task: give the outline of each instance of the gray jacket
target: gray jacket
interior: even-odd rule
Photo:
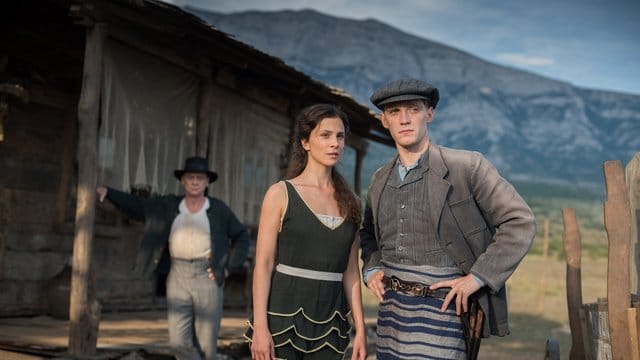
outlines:
[[[483,336],[495,335],[503,336],[509,333],[505,283],[528,251],[535,235],[535,219],[534,214],[512,185],[499,175],[495,167],[480,153],[446,148],[431,143],[428,149],[428,168],[424,174],[427,178],[429,202],[424,204],[429,207],[433,222],[437,227],[437,236],[450,257],[464,274],[472,272],[487,284],[478,293],[479,302],[486,315]],[[382,259],[393,263],[393,259],[383,259],[378,246],[379,239],[378,232],[377,215],[380,210],[380,197],[389,176],[395,168],[396,158],[374,173],[368,193],[363,226],[360,232],[363,264],[363,271],[380,265]]]

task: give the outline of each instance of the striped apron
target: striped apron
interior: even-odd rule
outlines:
[[[460,318],[455,314],[455,302],[452,302],[444,313],[439,310],[444,300],[431,297],[420,297],[387,289],[378,314],[376,347],[377,359],[400,359],[404,360],[415,359],[466,359],[465,342]],[[462,275],[456,267],[435,267],[426,265],[412,266],[383,263],[383,269],[386,276],[395,276],[404,281],[432,284],[437,282],[456,278]]]

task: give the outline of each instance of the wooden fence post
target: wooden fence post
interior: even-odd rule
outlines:
[[[640,285],[640,247],[639,243],[640,233],[640,152],[637,152],[625,168],[625,176],[628,189],[631,213],[632,225],[631,231],[630,258],[630,292],[634,294],[638,294]]]
[[[608,304],[608,318],[611,343],[612,359],[617,360],[631,359],[627,310],[630,306],[629,267],[629,248],[631,233],[631,215],[628,194],[621,162],[617,161],[605,161],[604,166],[604,173],[607,195],[604,205],[604,221],[609,243],[607,288]]]
[[[539,294],[538,305],[538,313],[543,315],[544,309],[544,305],[546,288],[548,260],[549,238],[549,228],[550,226],[549,219],[544,219],[544,227],[543,250],[543,265],[541,270],[542,272],[540,282]]]
[[[640,348],[638,322],[638,308],[633,307],[628,309],[627,310],[628,322],[630,331],[629,332],[629,339],[631,346],[631,356],[630,360],[640,360]]]
[[[574,209],[570,208],[563,208],[562,212],[564,228],[563,239],[566,261],[567,265],[566,270],[566,284],[568,311],[572,342],[569,358],[572,360],[578,360],[585,359],[585,351],[583,333],[581,325],[580,312],[582,305],[581,264],[581,239],[578,225]]]
[[[78,173],[76,219],[76,223],[73,253],[70,304],[70,310],[69,353],[76,357],[87,357],[95,355],[100,312],[100,304],[94,299],[93,288],[90,284],[91,280],[91,262],[93,246],[97,173],[97,140],[101,85],[103,70],[103,50],[105,35],[105,24],[91,24],[87,28],[82,89],[78,107],[78,121],[79,125],[78,142]]]

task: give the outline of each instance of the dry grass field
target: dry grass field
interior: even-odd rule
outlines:
[[[568,359],[571,343],[568,319],[565,282],[566,276],[566,265],[564,258],[550,257],[545,260],[542,256],[530,254],[523,261],[520,266],[508,282],[511,334],[503,338],[494,337],[483,340],[479,357],[486,360],[501,359],[543,359],[547,339],[553,337],[560,343],[561,359]],[[606,281],[607,261],[605,257],[592,258],[583,256],[582,265],[583,303],[596,302],[598,298],[606,297]],[[376,302],[365,287],[363,294],[368,316],[375,317]]]
[[[485,341],[480,354],[481,359],[543,359],[546,340],[551,337],[559,341],[562,359],[568,359],[571,342],[571,337],[569,328],[565,281],[566,277],[566,264],[564,259],[549,258],[545,261],[541,256],[529,255],[508,282],[511,325],[512,334],[504,338],[492,338]],[[583,303],[592,303],[606,296],[607,258],[592,259],[582,257],[582,285]]]

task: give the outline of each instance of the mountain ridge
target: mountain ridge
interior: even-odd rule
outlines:
[[[288,10],[275,12],[253,11],[223,14],[192,8],[185,8],[217,28],[260,50],[283,59],[287,64],[329,85],[345,89],[359,102],[375,110],[367,98],[374,89],[390,80],[409,77],[424,79],[438,87],[442,97],[429,133],[439,145],[481,151],[510,179],[555,183],[602,185],[602,163],[607,160],[621,160],[624,166],[640,148],[640,95],[577,87],[567,82],[492,63],[462,50],[400,30],[376,19],[356,20],[325,15],[314,10]]]

